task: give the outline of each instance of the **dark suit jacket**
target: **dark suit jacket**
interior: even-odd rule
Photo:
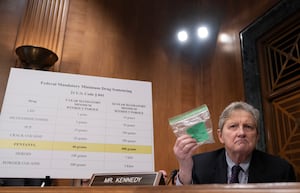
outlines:
[[[248,183],[258,183],[281,182],[292,182],[296,181],[295,173],[292,166],[285,160],[281,158],[274,156],[268,154],[258,150],[254,150],[249,166],[249,170]],[[225,150],[226,149],[222,148],[217,150],[210,152],[203,153],[193,156],[194,164],[192,173],[193,183],[196,184],[226,183],[227,183],[227,164],[225,156]]]

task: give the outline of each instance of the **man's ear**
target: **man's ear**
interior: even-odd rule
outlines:
[[[221,144],[222,143],[223,145],[224,141],[222,138],[222,133],[221,129],[217,129],[217,132],[218,138]]]

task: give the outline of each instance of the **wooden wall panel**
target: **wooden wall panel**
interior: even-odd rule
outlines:
[[[1,108],[4,95],[10,68],[14,66],[16,59],[14,56],[14,46],[16,39],[18,27],[21,18],[24,11],[24,7],[26,6],[26,0],[10,1],[12,0],[1,0],[0,3],[0,110]]]
[[[228,103],[235,100],[243,100],[244,98],[239,32],[251,22],[262,14],[278,0],[191,0],[187,1],[177,0],[155,0],[151,1],[145,0],[69,0],[69,7],[63,46],[59,71],[63,72],[117,78],[151,81],[153,86],[153,106],[155,153],[155,170],[164,169],[168,172],[178,167],[173,152],[173,145],[176,139],[168,123],[168,118],[205,103],[210,108],[214,129],[216,129],[219,114]],[[200,44],[196,41],[191,41],[195,44],[178,45],[174,38],[177,27],[186,26],[192,29],[197,24],[206,21],[213,27],[211,39]],[[216,138],[216,143],[202,146],[198,152],[211,150],[221,146]],[[227,34],[231,41],[226,43],[219,41],[219,35],[223,33]],[[10,47],[10,53],[14,48],[14,42],[6,42]],[[16,28],[11,30],[16,36]],[[5,34],[1,31],[0,36]],[[6,72],[9,67],[5,66]],[[2,95],[4,90],[2,85]]]
[[[175,138],[168,124],[168,118],[205,103],[210,107],[214,127],[216,130],[219,113],[231,101],[244,99],[239,33],[244,28],[271,7],[276,1],[234,1],[230,0],[216,1],[191,0],[183,2],[179,0],[167,1],[159,1],[133,0],[129,2],[124,0],[118,1],[93,0],[89,1],[75,1],[71,0],[61,70],[65,72],[117,78],[152,81],[153,87],[153,104],[155,151],[155,160],[156,170],[164,169],[169,172],[178,166],[172,150]],[[185,25],[192,28],[195,24],[208,20],[213,28],[213,33],[209,41],[198,45],[194,44],[179,46],[175,41],[174,37],[177,27]],[[216,138],[217,143],[200,147],[199,152],[213,149],[221,146]],[[230,38],[231,42],[225,43],[218,41],[218,35],[226,33]]]
[[[267,135],[267,148],[270,153],[284,158],[290,162],[294,167],[298,181],[300,178],[300,145],[299,141],[300,137],[299,129],[300,111],[300,54],[299,45],[300,23],[299,4],[296,13],[284,17],[280,14],[280,18],[284,18],[284,22],[276,23],[272,23],[272,27],[267,30],[259,37],[257,45],[259,62],[259,66],[261,74],[261,83],[262,97],[264,113],[265,131]],[[286,10],[277,9],[284,13]]]

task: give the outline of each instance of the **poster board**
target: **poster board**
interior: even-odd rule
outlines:
[[[63,73],[12,68],[9,77],[0,118],[0,177],[11,178],[43,178],[47,176],[54,178],[69,178],[78,179],[89,178],[95,173],[128,172],[149,172],[154,171],[153,130],[152,99],[152,87],[151,82],[119,79]]]

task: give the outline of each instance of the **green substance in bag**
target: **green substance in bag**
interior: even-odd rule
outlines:
[[[187,133],[193,138],[196,139],[197,142],[201,142],[205,141],[209,139],[209,136],[207,131],[206,126],[204,122],[199,122],[201,123],[196,124],[191,127],[187,129]]]

